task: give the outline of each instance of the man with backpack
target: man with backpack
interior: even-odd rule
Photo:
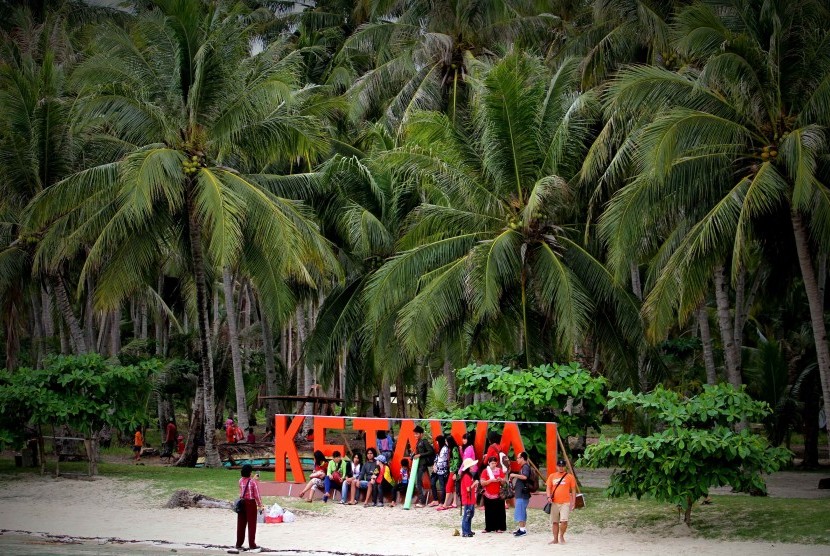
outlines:
[[[432,443],[424,437],[424,429],[420,426],[414,427],[414,435],[416,439],[415,451],[413,455],[413,459],[418,461],[417,471],[414,478],[419,500],[415,507],[422,508],[426,505],[426,490],[423,485],[423,475],[426,474],[429,481],[430,467],[434,464],[435,456],[435,451]]]
[[[508,480],[514,480],[515,503],[514,514],[514,519],[517,523],[518,529],[512,534],[517,537],[525,536],[527,532],[525,527],[527,519],[527,509],[532,492],[538,489],[538,479],[535,475],[529,461],[527,452],[522,451],[517,456],[517,463],[521,466],[520,471],[509,474]]]

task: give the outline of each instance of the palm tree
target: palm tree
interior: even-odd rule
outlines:
[[[376,385],[389,385],[411,369],[415,362],[403,355],[395,339],[384,332],[393,328],[393,322],[387,321],[376,327],[366,320],[367,303],[366,288],[373,274],[385,260],[394,254],[396,242],[406,217],[419,201],[416,190],[396,174],[378,164],[377,158],[395,147],[395,141],[379,123],[364,126],[350,147],[352,156],[335,155],[321,170],[321,186],[314,203],[317,208],[327,234],[340,248],[340,255],[346,274],[345,282],[334,286],[328,293],[319,313],[316,325],[309,335],[305,348],[306,361],[323,369],[322,378],[327,384],[341,367],[345,372],[345,395],[358,395]]]
[[[347,87],[353,100],[352,113],[356,118],[383,119],[391,130],[398,131],[411,113],[417,110],[446,110],[453,118],[464,102],[466,91],[465,81],[473,59],[484,56],[494,56],[503,44],[526,44],[533,48],[558,40],[561,35],[557,30],[562,21],[554,14],[542,12],[537,2],[526,0],[507,2],[501,0],[439,1],[409,1],[393,0],[369,3],[368,12],[369,20],[347,38],[341,51],[335,59],[329,82]]]
[[[369,316],[376,324],[394,313],[398,338],[411,354],[427,355],[444,332],[466,322],[481,335],[508,340],[499,355],[518,353],[528,367],[548,357],[573,355],[575,347],[581,346],[598,303],[608,303],[629,316],[622,334],[636,336],[636,304],[610,281],[610,275],[584,246],[569,202],[571,180],[579,169],[597,114],[597,99],[591,94],[577,94],[578,62],[570,59],[552,74],[537,57],[513,52],[492,66],[479,62],[469,80],[473,92],[469,117],[455,121],[442,114],[428,112],[415,115],[407,128],[405,146],[384,157],[387,167],[406,174],[420,187],[424,201],[413,213],[407,231],[399,243],[399,252],[375,273],[366,291],[370,297]]]
[[[735,1],[695,5],[678,14],[675,45],[682,57],[681,71],[674,72],[658,67],[633,67],[623,70],[609,87],[610,110],[639,123],[613,164],[612,174],[630,163],[638,177],[616,195],[604,217],[618,234],[611,244],[612,256],[622,256],[622,249],[649,236],[657,221],[672,230],[661,247],[662,262],[644,309],[650,320],[649,330],[656,338],[677,318],[682,321],[698,307],[713,271],[730,264],[733,281],[747,264],[768,221],[787,222],[807,296],[825,405],[830,408],[830,365],[823,305],[813,262],[815,254],[830,251],[830,197],[826,134],[830,121],[830,59],[828,55],[830,16],[820,1],[806,0],[793,2]],[[653,114],[643,119],[644,106]]]
[[[69,117],[73,98],[66,88],[66,76],[77,58],[65,21],[51,14],[43,23],[38,24],[26,13],[17,11],[13,19],[17,26],[10,32],[0,34],[0,175],[3,183],[3,193],[0,199],[0,286],[6,342],[6,369],[16,368],[19,349],[20,326],[26,319],[26,305],[36,297],[38,305],[42,288],[48,285],[57,297],[58,307],[68,328],[76,353],[85,353],[88,348],[63,281],[63,265],[51,266],[38,273],[32,273],[32,256],[39,238],[21,231],[21,215],[28,202],[40,192],[72,173],[79,150],[72,138]]]
[[[73,75],[86,98],[78,116],[87,134],[99,136],[119,146],[121,154],[112,162],[84,170],[40,194],[30,211],[29,226],[35,230],[47,229],[36,262],[58,253],[70,257],[85,238],[93,243],[82,273],[101,276],[95,293],[98,306],[112,306],[131,293],[157,281],[158,254],[172,251],[181,254],[190,269],[199,336],[199,358],[204,405],[206,466],[220,465],[213,438],[215,417],[208,301],[214,274],[238,264],[252,279],[266,307],[278,318],[294,308],[288,281],[314,286],[317,279],[337,267],[330,250],[301,203],[278,195],[283,177],[261,173],[261,169],[312,163],[326,145],[320,119],[304,111],[311,92],[298,89],[299,56],[277,41],[254,56],[249,52],[244,13],[220,4],[206,4],[197,0],[157,0],[153,9],[142,14],[127,30],[110,26],[96,41],[97,50]]]

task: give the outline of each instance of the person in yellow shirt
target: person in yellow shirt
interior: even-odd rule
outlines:
[[[133,448],[134,456],[134,461],[139,462],[141,458],[141,453],[143,446],[144,439],[140,427],[138,427],[135,432]]]
[[[565,467],[566,463],[564,459],[558,459],[556,472],[549,474],[546,481],[546,492],[548,500],[551,504],[551,510],[550,514],[553,537],[549,544],[565,544],[564,536],[567,529],[570,511],[574,509],[576,501],[576,482],[574,476],[566,471]]]

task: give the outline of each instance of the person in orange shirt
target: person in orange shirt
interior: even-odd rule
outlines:
[[[134,456],[134,461],[139,462],[141,457],[141,453],[143,446],[144,439],[140,427],[138,427],[135,432],[133,448]]]
[[[553,539],[549,544],[565,544],[564,536],[567,529],[570,511],[574,509],[576,501],[576,482],[574,476],[565,470],[566,463],[564,459],[558,459],[556,472],[549,474],[546,481],[546,492],[548,500],[551,504],[550,518],[552,527]]]

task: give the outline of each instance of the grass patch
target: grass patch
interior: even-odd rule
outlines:
[[[739,495],[711,496],[712,505],[695,505],[692,514],[692,535],[707,538],[730,540],[781,542],[812,544],[830,544],[830,506],[826,499],[788,499]],[[675,507],[646,498],[639,500],[635,498],[607,499],[603,493],[603,489],[585,489],[587,500],[586,508],[573,512],[568,531],[583,533],[608,528],[664,536],[677,536],[672,530],[682,523],[682,516]],[[532,510],[529,516],[530,526],[535,530],[549,530],[549,517],[539,510]]]

